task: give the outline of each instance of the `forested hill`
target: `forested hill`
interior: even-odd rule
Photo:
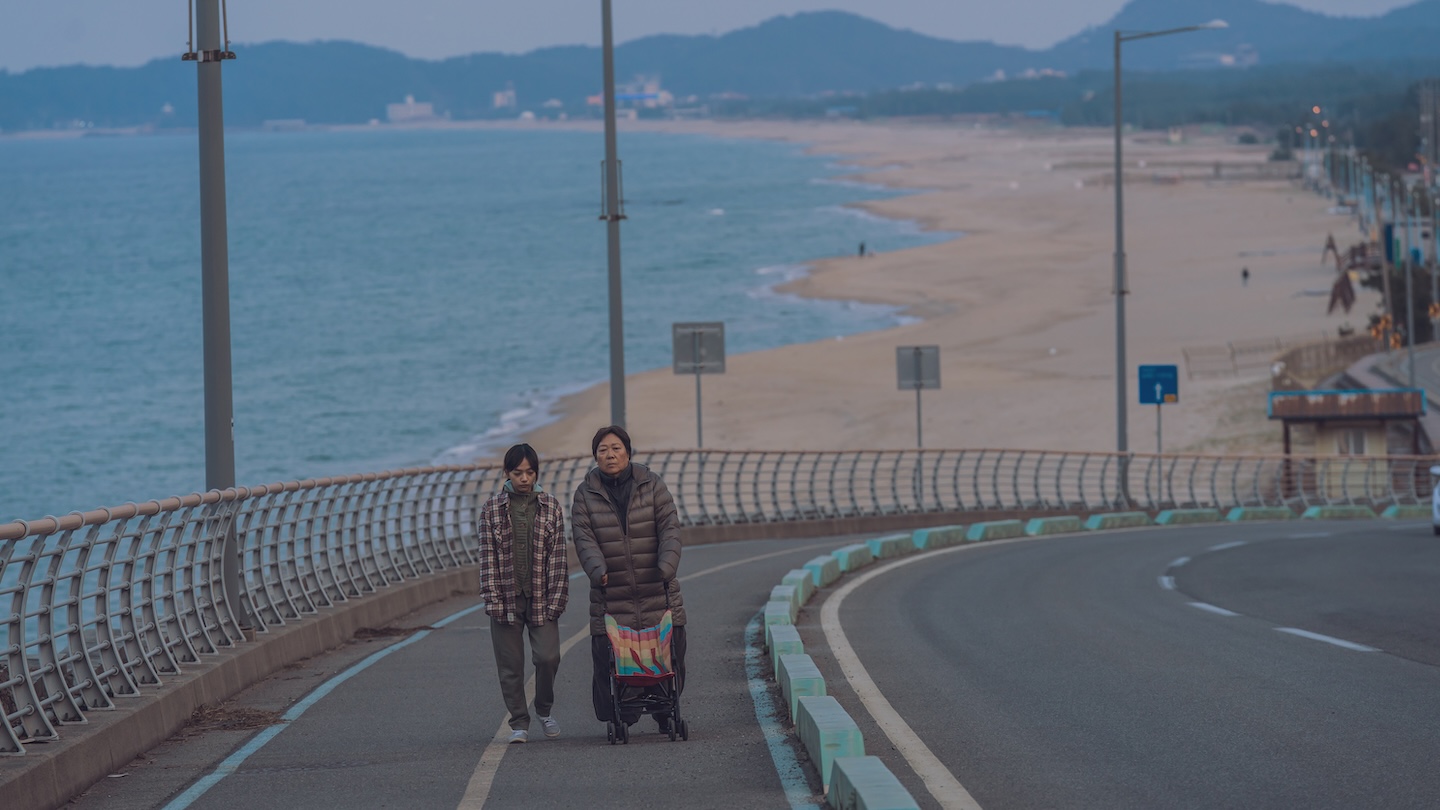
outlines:
[[[1423,0],[1375,18],[1335,18],[1261,0],[1132,0],[1113,19],[1044,50],[937,39],[840,12],[816,12],[777,17],[756,26],[717,36],[652,36],[617,46],[617,76],[655,76],[679,100],[821,98],[835,94],[872,93],[907,87],[960,88],[1001,77],[1109,69],[1112,29],[1153,30],[1224,18],[1230,28],[1126,45],[1127,70],[1235,70],[1280,64],[1408,64],[1431,59],[1440,36],[1440,0]],[[455,119],[516,115],[520,111],[589,115],[586,99],[600,92],[600,53],[595,47],[551,47],[519,55],[478,54],[437,61],[416,60],[384,49],[346,42],[292,43],[235,44],[239,58],[224,65],[227,123],[249,127],[273,119],[301,119],[313,123],[352,123],[384,118],[386,105],[410,96]],[[74,126],[191,126],[195,119],[195,67],[177,56],[135,68],[69,67],[0,74],[0,128],[7,131]],[[494,92],[514,89],[517,106],[496,110]]]

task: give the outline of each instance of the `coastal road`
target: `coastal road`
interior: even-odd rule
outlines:
[[[1156,529],[968,546],[879,573],[847,594],[837,613],[846,639],[884,698],[985,810],[1000,808],[1436,807],[1440,799],[1440,549],[1427,524],[1307,523]],[[940,806],[865,711],[833,661],[823,667],[829,689],[857,715],[870,752],[880,755],[924,806]],[[812,608],[802,629],[807,648],[820,661],[832,661],[819,611]]]
[[[1440,548],[1426,523],[1306,523],[1153,529],[972,545],[884,564],[847,577],[811,601],[798,624],[833,693],[862,727],[867,753],[881,757],[924,808],[942,807],[906,746],[891,743],[867,710],[878,694],[985,810],[1000,808],[1309,807],[1432,807],[1440,803],[1440,606]],[[575,583],[561,638],[575,641],[563,659],[556,712],[563,736],[516,746],[496,745],[505,723],[489,651],[488,624],[471,597],[453,599],[397,624],[429,631],[358,642],[298,665],[247,691],[199,726],[163,745],[77,800],[75,808],[368,807],[808,807],[820,802],[813,768],[794,768],[795,750],[766,736],[746,666],[746,627],[784,573],[850,538],[701,545],[687,549],[682,571],[690,622],[689,683],[684,701],[693,739],[672,743],[643,720],[628,746],[610,746],[590,712],[584,582]],[[879,692],[852,689],[829,642],[841,632]],[[314,699],[303,715],[277,727],[275,715]],[[215,781],[217,765],[249,751],[230,773]],[[838,627],[821,626],[829,606],[837,606]],[[337,685],[352,667],[374,661]]]
[[[561,621],[562,644],[573,642],[562,658],[555,711],[563,736],[547,741],[533,719],[529,744],[508,746],[491,741],[509,734],[494,672],[487,617],[478,609],[385,656],[337,686],[281,730],[186,808],[433,808],[524,807],[565,808],[790,807],[787,791],[758,718],[746,672],[746,628],[786,572],[853,539],[826,539],[743,542],[687,547],[680,572],[688,618],[688,681],[681,708],[691,727],[691,740],[671,742],[648,717],[634,727],[629,745],[607,745],[604,725],[593,718],[589,686],[588,583],[572,580],[571,603]],[[308,660],[239,695],[216,719],[241,726],[200,731],[170,740],[115,777],[101,781],[71,807],[116,810],[163,807],[258,738],[254,712],[283,712],[398,639],[384,636]],[[398,624],[425,628],[479,604],[474,596],[438,604]],[[820,785],[797,767],[787,773],[790,790],[811,799]],[[787,742],[779,753],[795,757]]]

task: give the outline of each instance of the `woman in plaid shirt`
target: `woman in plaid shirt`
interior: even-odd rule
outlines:
[[[524,687],[524,637],[528,629],[536,681],[535,709],[546,737],[559,737],[560,727],[552,715],[555,678],[560,661],[559,619],[568,601],[568,573],[562,509],[558,500],[538,486],[539,458],[527,443],[510,447],[504,458],[505,484],[482,508],[479,526],[481,596],[491,623],[491,635],[500,687],[510,718],[510,743],[526,743],[530,721]]]

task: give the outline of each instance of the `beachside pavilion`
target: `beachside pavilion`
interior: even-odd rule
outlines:
[[[1421,455],[1419,419],[1426,414],[1425,392],[1420,389],[1401,388],[1395,389],[1338,391],[1278,391],[1270,393],[1267,409],[1268,419],[1282,421],[1284,436],[1284,453],[1292,454],[1292,432],[1303,426],[1308,432],[1313,454],[1317,456],[1386,456],[1394,446],[1402,453]]]

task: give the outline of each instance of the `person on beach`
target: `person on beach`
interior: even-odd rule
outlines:
[[[866,249],[865,242],[861,241],[858,248],[858,256],[863,258],[866,254]]]
[[[510,743],[526,743],[530,722],[525,691],[524,638],[528,631],[536,684],[534,707],[546,738],[559,737],[560,726],[553,716],[554,684],[560,661],[559,618],[567,606],[569,581],[562,508],[557,498],[543,491],[538,482],[539,456],[529,444],[513,445],[504,456],[505,484],[482,507],[479,523],[481,596],[491,623],[491,639],[502,696],[509,714]]]
[[[1243,267],[1241,272],[1242,286],[1248,286],[1248,281],[1250,276],[1250,272],[1247,267]]]
[[[671,650],[677,691],[683,691],[685,678],[686,616],[677,575],[683,549],[675,503],[664,481],[645,466],[631,462],[632,446],[630,435],[619,425],[600,428],[592,438],[592,454],[598,466],[591,469],[575,492],[571,515],[574,546],[581,566],[590,581],[590,626],[593,669],[592,696],[597,720],[635,723],[639,717],[613,718],[610,690],[611,650],[605,627],[605,614],[638,631],[659,624],[666,609],[672,610]],[[669,719],[656,715],[662,732],[669,732]]]

